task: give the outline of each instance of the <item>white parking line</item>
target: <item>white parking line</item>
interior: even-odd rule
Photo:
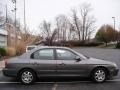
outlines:
[[[55,82],[53,86],[52,90],[56,90],[58,86],[59,85]]]
[[[0,81],[0,84],[16,84],[21,82],[6,82],[2,81],[1,83]]]
[[[56,88],[58,83],[59,84],[64,84],[77,83],[88,83],[93,81],[73,81],[69,82],[65,81],[67,82],[37,82],[35,83],[42,84],[54,84],[54,85]],[[21,82],[13,82],[1,81],[0,84],[17,84]],[[120,79],[115,79],[113,80],[107,80],[107,82],[120,82]],[[56,84],[56,83],[57,83],[57,84]]]

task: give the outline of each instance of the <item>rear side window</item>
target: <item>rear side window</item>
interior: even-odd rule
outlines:
[[[41,49],[43,50],[39,50],[32,54],[32,58],[34,59],[47,60],[53,60],[54,58],[54,54],[53,49]]]

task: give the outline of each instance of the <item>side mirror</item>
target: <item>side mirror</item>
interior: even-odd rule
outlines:
[[[76,62],[82,61],[81,60],[79,56],[78,56],[75,57]]]
[[[30,58],[33,59],[34,59],[34,54],[32,54]]]

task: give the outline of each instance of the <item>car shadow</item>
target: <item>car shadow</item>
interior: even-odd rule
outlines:
[[[91,79],[90,78],[86,78],[76,77],[44,77],[37,79],[37,82],[67,82],[80,81],[91,81]]]

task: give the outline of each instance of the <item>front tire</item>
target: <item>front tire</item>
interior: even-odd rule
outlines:
[[[34,72],[32,70],[28,69],[25,69],[21,71],[20,74],[20,80],[22,84],[28,85],[33,84],[36,80],[36,76]]]
[[[103,68],[95,68],[97,69],[93,70],[92,75],[92,80],[98,83],[101,83],[105,81],[107,76],[107,73],[105,69]]]

